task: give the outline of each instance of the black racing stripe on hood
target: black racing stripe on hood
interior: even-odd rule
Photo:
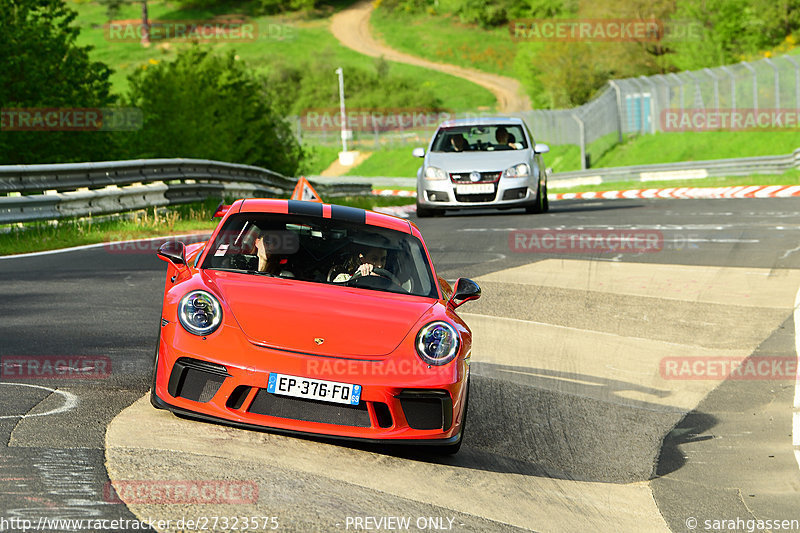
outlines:
[[[288,200],[288,213],[290,214],[323,217],[323,205],[322,203],[293,200]]]
[[[366,224],[366,211],[362,209],[345,206],[335,205],[331,205],[331,217],[333,220],[337,220],[357,223],[362,224]]]

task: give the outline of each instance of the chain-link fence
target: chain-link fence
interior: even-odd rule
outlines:
[[[537,110],[521,114],[539,138],[553,144],[575,144],[581,146],[582,168],[589,167],[593,143],[600,149],[609,146],[609,141],[619,142],[627,134],[644,134],[669,131],[710,131],[731,129],[782,128],[798,128],[797,116],[800,111],[800,64],[794,56],[784,56],[700,70],[610,81],[605,89],[595,99],[577,108],[566,110]]]
[[[800,128],[800,56],[783,56],[693,71],[615,80],[610,81],[595,98],[583,105],[572,109],[534,110],[514,114],[526,120],[538,141],[554,145],[578,145],[581,150],[581,168],[588,168],[592,161],[627,135],[672,131],[710,131],[731,129]],[[377,119],[355,121],[361,126],[348,131],[348,144],[356,149],[377,149],[401,145],[423,145],[428,142],[440,119],[487,116],[486,112],[464,113],[439,113],[435,118],[429,113],[415,123],[414,110],[384,114]],[[296,132],[301,141],[323,144],[341,143],[341,131],[335,111],[332,120],[317,122],[309,129],[307,119],[295,118]],[[761,120],[766,112],[766,123]]]

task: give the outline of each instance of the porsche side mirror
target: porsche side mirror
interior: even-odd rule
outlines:
[[[173,264],[174,266],[178,267],[186,264],[185,255],[185,244],[181,241],[174,241],[170,240],[162,244],[159,248],[157,252],[158,257]]]
[[[412,154],[414,157],[423,158],[425,155],[425,149],[423,148],[417,148],[413,149]]]
[[[454,309],[469,301],[478,299],[481,294],[481,290],[478,284],[472,280],[467,278],[459,278],[456,282],[454,291],[447,305],[450,306]]]

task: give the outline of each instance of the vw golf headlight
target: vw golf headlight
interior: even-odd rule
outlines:
[[[447,179],[447,174],[441,169],[437,167],[429,166],[425,168],[425,178],[429,180],[442,180]]]
[[[448,323],[443,321],[435,321],[426,325],[419,331],[416,341],[416,350],[419,357],[429,365],[440,366],[452,361],[457,355],[459,347],[459,337],[455,328]]]
[[[526,163],[522,163],[508,168],[504,173],[506,177],[526,177],[530,175],[530,166]]]
[[[211,293],[200,290],[195,290],[185,295],[180,301],[178,309],[178,317],[181,324],[187,331],[193,334],[202,336],[210,334],[218,328],[222,320],[222,310],[219,301]]]

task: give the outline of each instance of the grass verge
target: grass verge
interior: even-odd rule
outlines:
[[[791,153],[800,146],[800,139],[795,131],[717,131],[705,132],[660,133],[631,137],[603,153],[592,166],[598,168],[687,161],[695,161],[773,155],[782,155]]]

